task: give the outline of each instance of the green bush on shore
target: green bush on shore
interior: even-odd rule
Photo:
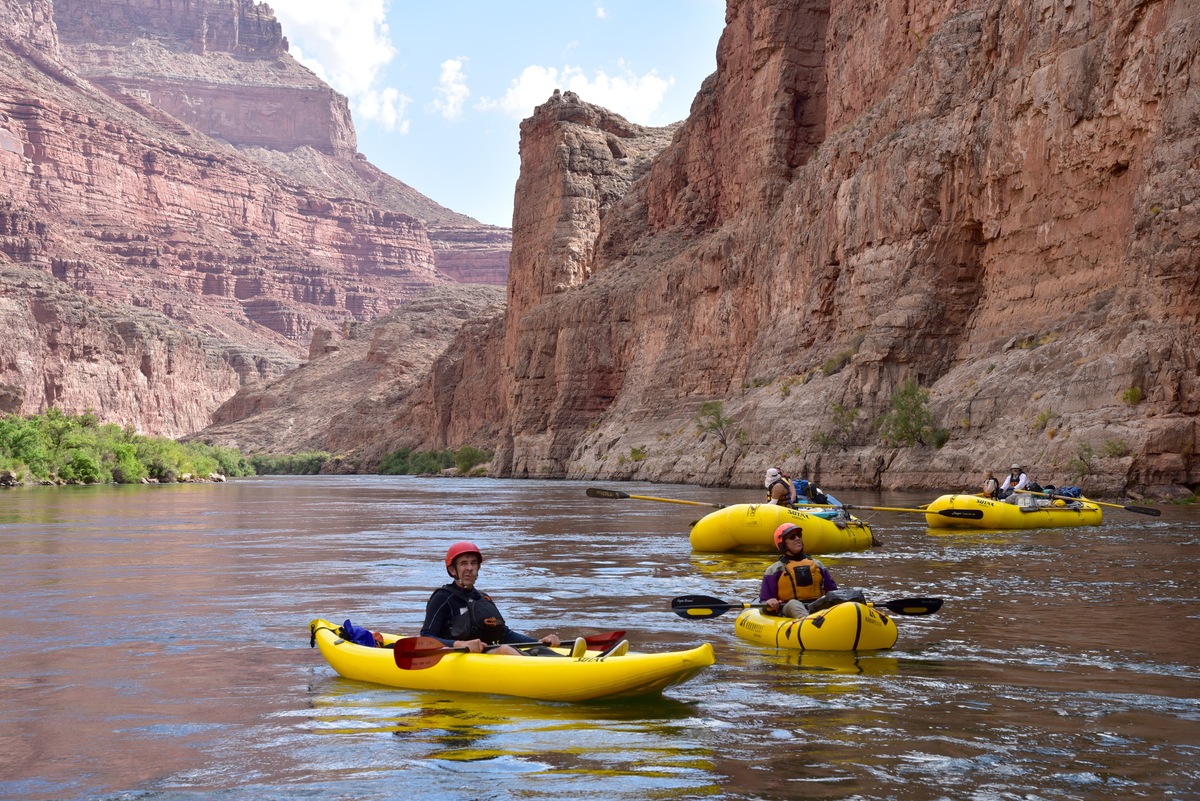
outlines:
[[[182,443],[169,439],[139,435],[130,428],[110,423],[102,424],[91,410],[79,415],[68,415],[55,408],[43,414],[30,416],[8,415],[0,419],[0,472],[9,473],[19,482],[88,484],[103,483],[137,483],[144,480],[175,481],[185,475],[205,477],[215,473],[231,477],[253,475],[254,469],[250,462],[235,450],[201,443]]]
[[[492,457],[492,452],[481,450],[472,446],[466,445],[454,450],[413,451],[407,447],[385,454],[378,467],[378,473],[386,475],[405,475],[436,474],[453,467],[462,475],[468,475],[478,466],[487,463]]]
[[[332,454],[325,452],[304,452],[296,454],[254,454],[249,458],[256,475],[315,475],[319,474],[324,464],[332,458]]]

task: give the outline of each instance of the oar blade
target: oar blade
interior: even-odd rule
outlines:
[[[588,645],[589,649],[596,650],[603,650],[619,642],[625,638],[626,630],[620,630],[601,634],[591,635],[584,638]]]
[[[959,519],[973,519],[975,520],[982,519],[984,515],[983,510],[979,509],[945,509],[943,510],[937,510],[935,513],[941,516]],[[926,515],[930,513],[930,510],[925,510]]]
[[[1126,511],[1152,516],[1161,516],[1161,510],[1155,508],[1127,505],[1123,507]]]
[[[889,601],[879,604],[896,614],[917,616],[933,614],[941,608],[944,598],[903,598]]]
[[[628,493],[600,488],[588,487],[585,494],[589,497],[615,499],[627,499],[631,497]]]
[[[439,640],[429,637],[408,637],[396,641],[393,645],[394,661],[401,670],[419,670],[429,668],[439,663],[445,655],[466,650],[448,648]]]
[[[711,596],[696,595],[675,597],[672,601],[672,611],[682,618],[700,619],[716,617],[724,614],[732,609],[740,609],[745,607],[742,603],[732,604]]]
[[[420,670],[430,668],[438,664],[446,654],[445,652],[437,654],[418,656],[406,655],[396,652],[395,655],[395,662],[398,668],[402,670]]]

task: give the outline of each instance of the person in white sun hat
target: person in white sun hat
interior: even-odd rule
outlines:
[[[789,508],[795,506],[797,499],[797,494],[795,486],[789,477],[784,474],[776,467],[771,467],[765,472],[764,485],[767,491],[767,503],[785,506]]]
[[[1019,463],[1015,463],[1011,465],[1010,472],[1003,481],[998,492],[997,497],[1012,503],[1016,503],[1016,493],[1021,490],[1025,489],[1029,482],[1028,476]]]

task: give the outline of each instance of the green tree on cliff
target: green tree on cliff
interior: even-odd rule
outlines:
[[[724,449],[728,447],[728,439],[733,433],[733,418],[724,416],[723,411],[723,403],[719,401],[707,401],[701,403],[699,413],[695,419],[697,430],[700,434],[713,433]]]
[[[890,404],[892,409],[879,419],[878,424],[883,442],[892,447],[909,447],[915,444],[942,446],[948,438],[948,431],[934,427],[934,416],[928,406],[930,398],[929,391],[921,388],[915,380],[909,380],[893,393]]]

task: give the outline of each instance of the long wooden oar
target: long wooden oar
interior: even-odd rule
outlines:
[[[586,495],[590,497],[616,499],[636,499],[708,507],[719,509],[726,507],[724,505],[684,500],[629,494],[619,491],[597,488],[587,488]]]
[[[1129,505],[1125,505],[1102,502],[1083,497],[1074,497],[1044,492],[1037,492],[1026,490],[1018,490],[1018,492],[1068,501],[1080,501],[1094,504],[1100,506],[1123,509],[1130,512],[1140,514],[1152,516],[1161,516],[1161,510],[1155,508]]]
[[[795,507],[795,511],[804,511],[808,508],[843,508],[847,510],[862,510],[904,512],[924,514],[937,514],[948,517],[962,519],[983,519],[983,511],[978,509],[948,509],[932,512],[922,509],[873,506],[821,504],[805,504]],[[638,495],[633,495],[618,491],[598,488],[588,488],[585,493],[590,497],[618,499],[638,499],[718,508],[726,508],[725,505]]]
[[[983,519],[983,513],[982,509],[946,509],[933,511],[926,509],[853,505],[847,504],[839,507],[827,504],[807,504],[811,506],[818,506],[824,508],[843,508],[847,510],[864,510],[898,512],[925,514],[937,514],[942,516],[960,519]],[[803,511],[803,506],[797,509]]]
[[[679,596],[672,600],[672,611],[683,618],[710,618],[722,615],[729,611],[750,608],[765,608],[766,604],[754,604],[743,602],[728,602],[717,598],[700,595]],[[897,614],[915,616],[933,614],[943,605],[943,598],[904,598],[883,602],[870,602],[875,606],[882,606]]]
[[[393,642],[394,659],[397,666],[404,670],[418,670],[433,667],[447,654],[469,652],[470,649],[463,647],[455,648],[445,646],[440,640],[430,637],[406,637]],[[604,650],[616,645],[622,640],[626,632],[622,630],[584,637],[590,650]],[[546,644],[541,642],[508,644],[516,648],[530,648]]]

